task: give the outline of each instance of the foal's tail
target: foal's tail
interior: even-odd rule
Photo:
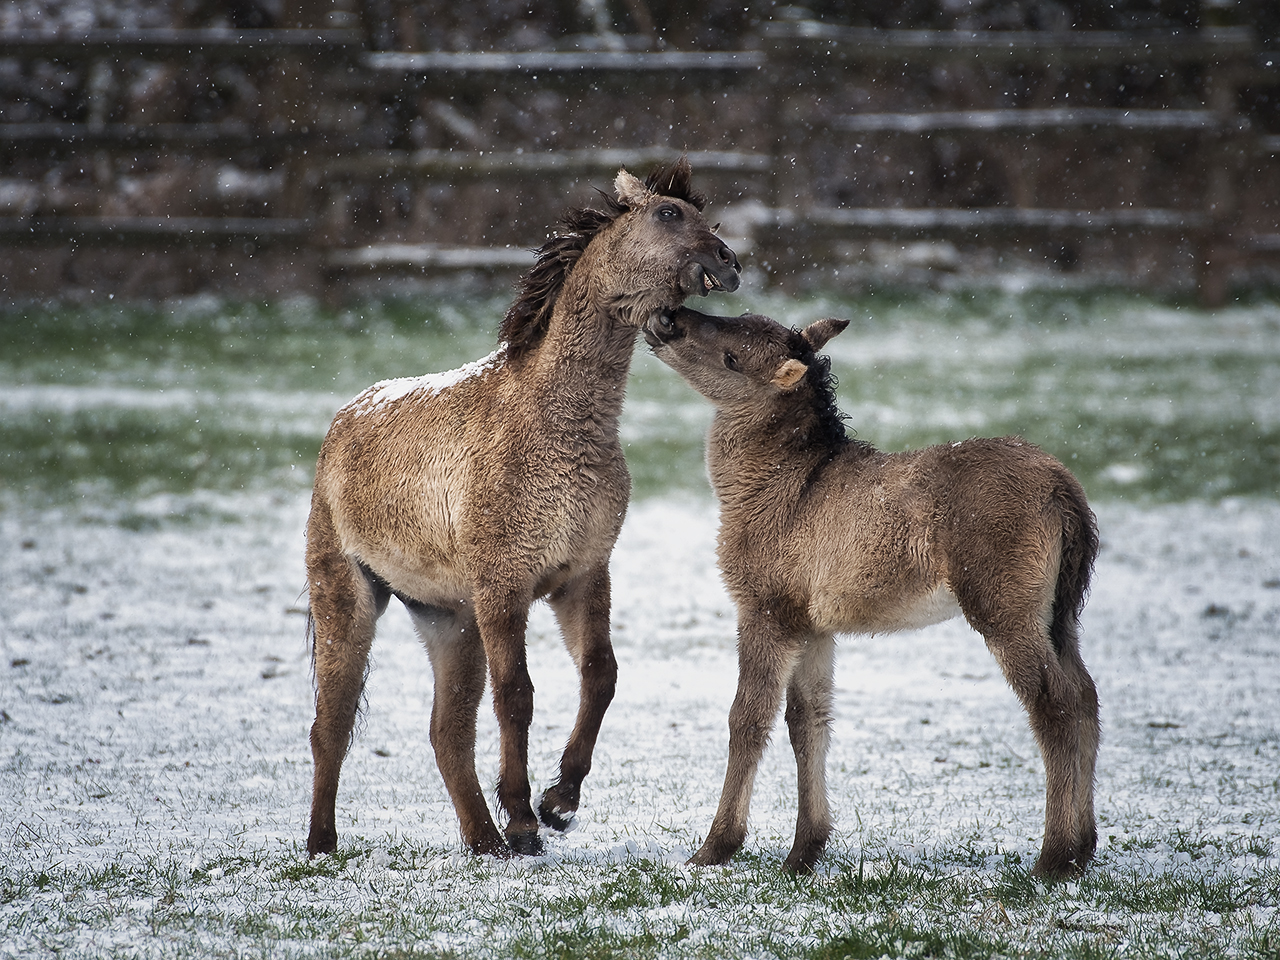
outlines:
[[[1072,655],[1079,658],[1077,624],[1089,590],[1094,564],[1099,548],[1099,538],[1095,516],[1089,506],[1080,484],[1068,473],[1058,491],[1057,502],[1062,523],[1062,538],[1061,555],[1050,627],[1050,637],[1058,656]]]

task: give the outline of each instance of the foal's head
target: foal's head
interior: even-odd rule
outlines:
[[[684,156],[666,167],[656,170],[643,182],[625,170],[618,171],[612,196],[602,192],[600,207],[571,210],[561,218],[559,231],[539,249],[536,265],[521,280],[519,295],[504,319],[500,334],[512,355],[520,355],[540,342],[571,272],[587,271],[594,296],[623,322],[639,327],[652,310],[676,308],[690,295],[706,295],[714,290],[735,291],[739,285],[740,265],[734,252],[717,237],[702,215],[707,199],[692,190],[690,165]]]
[[[780,404],[803,407],[816,417],[817,430],[808,432],[815,438],[839,443],[845,439],[842,416],[837,409],[829,358],[816,354],[828,341],[847,327],[849,320],[821,319],[800,330],[787,328],[765,316],[747,314],[737,317],[710,316],[682,307],[675,310],[659,310],[650,315],[642,331],[654,354],[678,373],[719,409],[733,415],[773,415]]]

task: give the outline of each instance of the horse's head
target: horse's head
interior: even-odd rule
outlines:
[[[797,391],[806,380],[825,395],[830,393],[829,361],[815,355],[830,339],[848,327],[848,320],[826,319],[814,322],[801,331],[787,328],[768,317],[750,314],[734,317],[711,316],[682,307],[674,310],[654,310],[647,319],[642,331],[655,356],[670,366],[718,408],[758,407],[781,395]],[[833,402],[833,397],[823,396],[823,402]]]
[[[560,220],[560,229],[539,250],[535,266],[521,279],[519,295],[505,316],[500,333],[513,359],[525,355],[541,342],[557,304],[567,295],[574,310],[603,308],[626,325],[639,329],[651,311],[679,307],[687,296],[719,290],[732,292],[739,286],[740,265],[734,252],[718,238],[701,213],[706,199],[692,190],[690,164],[685,156],[653,173],[643,182],[622,169],[615,179],[615,195],[601,194],[603,209],[587,207],[568,211]]]
[[[626,209],[596,239],[603,268],[616,274],[600,281],[615,291],[615,296],[642,307],[635,323],[640,324],[651,310],[679,306],[688,295],[705,296],[714,290],[732,292],[739,287],[741,267],[735,254],[717,235],[702,215],[706,199],[691,190],[691,168],[684,156],[670,166],[653,174],[644,183],[624,169],[619,171],[614,183],[617,205]]]

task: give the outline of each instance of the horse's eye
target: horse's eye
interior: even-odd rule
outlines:
[[[739,371],[739,364],[735,355],[730,351],[725,351],[724,356],[724,364],[727,369],[735,371]]]
[[[673,325],[672,316],[664,311],[658,313],[658,321],[661,326],[666,329],[670,329]]]
[[[661,207],[657,210],[657,215],[660,220],[667,221],[672,221],[680,218],[681,212],[679,208],[673,205],[668,204]]]

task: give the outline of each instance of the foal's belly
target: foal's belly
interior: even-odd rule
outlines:
[[[954,618],[962,612],[954,595],[945,584],[940,584],[931,591],[925,594],[905,599],[894,617],[895,626],[885,629],[918,629]]]
[[[940,583],[934,587],[916,592],[894,592],[846,593],[818,600],[812,604],[811,613],[817,627],[825,632],[840,633],[881,633],[923,628],[956,617],[962,612],[954,595],[946,585]]]

